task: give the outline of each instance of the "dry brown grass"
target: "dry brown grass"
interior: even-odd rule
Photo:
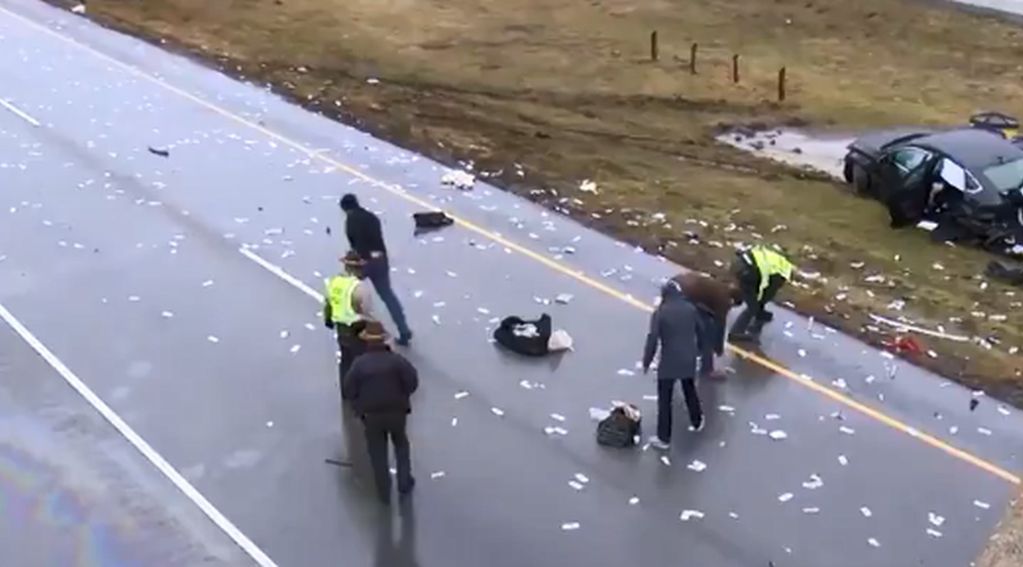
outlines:
[[[483,170],[506,170],[495,182],[540,201],[565,206],[588,223],[708,271],[718,271],[713,260],[728,260],[725,249],[687,244],[682,230],[696,230],[706,240],[749,240],[755,231],[789,248],[803,268],[823,270],[830,281],[811,290],[787,290],[799,309],[819,315],[857,334],[868,310],[881,310],[894,297],[908,298],[908,310],[925,324],[947,323],[950,316],[963,317],[967,331],[1000,339],[995,349],[932,343],[940,358],[919,361],[971,385],[980,385],[1020,405],[1019,359],[1006,351],[1023,340],[1017,316],[999,324],[969,315],[973,311],[1013,313],[1018,305],[1008,289],[995,284],[983,292],[974,278],[989,258],[983,252],[932,245],[917,231],[890,231],[880,206],[851,196],[836,186],[714,144],[710,133],[721,123],[804,121],[837,128],[916,123],[957,123],[975,110],[994,108],[1023,115],[1020,30],[1009,24],[904,0],[518,0],[507,2],[463,0],[89,0],[89,13],[98,20],[197,53],[234,73],[272,83],[292,98],[443,160],[474,159]],[[774,102],[776,72],[781,65],[789,68],[789,99],[783,106]],[[871,298],[861,277],[878,271],[896,280],[894,287],[874,286]],[[580,179],[595,178],[603,191],[596,198],[575,191]],[[649,61],[649,33],[656,28],[660,37],[660,61]],[[740,53],[742,81],[735,86],[729,77],[731,54]],[[700,43],[697,76],[687,72],[690,43]],[[524,165],[524,180],[510,173],[512,162]],[[853,289],[843,302],[833,299],[845,285]],[[862,272],[848,267],[856,259],[868,264]],[[685,224],[692,217],[709,222],[707,227]],[[930,267],[937,261],[948,267],[939,273]],[[664,211],[666,224],[649,216]],[[582,203],[561,202],[564,197],[585,199]],[[778,223],[789,229],[770,234]]]

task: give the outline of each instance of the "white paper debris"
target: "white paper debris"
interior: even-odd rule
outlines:
[[[872,515],[872,511],[867,507],[865,506],[860,508],[860,510],[863,516],[868,518],[873,516]]]
[[[991,436],[993,432],[989,429],[982,427],[977,427],[977,431],[981,434],[987,436]]]
[[[845,433],[843,434],[851,435],[855,434],[855,430],[849,427],[843,425],[839,427],[840,432]]]
[[[628,502],[630,506],[631,505],[635,505],[639,503],[640,499],[639,498],[634,496],[630,498]]]
[[[729,517],[733,519],[737,519],[740,517],[734,512],[729,512]]]
[[[135,296],[133,295],[128,297],[128,301],[131,302],[136,302],[140,301],[140,300],[139,296]]]
[[[705,517],[704,513],[697,510],[683,510],[680,516],[680,521],[688,521],[691,519],[701,519]]]
[[[605,419],[610,416],[610,411],[606,409],[601,408],[591,407],[589,411],[590,418],[595,421],[601,421]]]
[[[769,438],[776,440],[782,440],[787,438],[787,433],[782,430],[774,430],[769,433]]]
[[[586,193],[597,194],[598,192],[596,183],[588,179],[587,179],[580,183],[579,190]]]
[[[443,471],[439,471],[431,473],[430,478],[435,480],[444,477],[446,473]]]
[[[457,417],[453,417],[451,421],[451,425],[452,427],[456,427],[458,424],[458,419]]]
[[[667,455],[662,455],[660,458],[661,462],[666,466],[671,466],[671,462]]]
[[[617,374],[623,376],[634,376],[635,374],[636,373],[631,370],[622,368],[624,369],[618,369]]]
[[[693,460],[687,467],[687,468],[696,472],[701,472],[707,468],[707,465],[701,461],[697,460]]]
[[[267,421],[266,423],[266,427],[268,428],[272,428],[274,426],[274,422],[272,421]]]
[[[213,335],[209,335],[207,338],[208,341],[212,343],[217,343],[219,342],[219,338]]]
[[[299,344],[294,344],[290,349],[290,353],[293,354],[297,353],[301,349],[301,345]]]
[[[573,522],[569,523],[563,523],[560,528],[565,531],[571,531],[580,529],[580,524],[577,522]]]
[[[872,546],[872,547],[879,548],[880,544],[878,540],[874,538],[870,538],[867,540],[868,544]]]
[[[215,281],[211,280],[207,280],[202,283],[202,287],[209,287],[213,285]]]
[[[555,301],[560,304],[567,304],[575,297],[571,294],[563,293],[556,296]]]
[[[927,528],[926,531],[927,534],[933,537],[938,538],[942,537],[942,533],[932,528]]]
[[[803,349],[799,349],[797,352],[797,353],[801,358],[806,356],[807,352]]]
[[[820,509],[817,507],[806,507],[802,509],[802,512],[806,514],[815,514],[819,513]]]
[[[848,464],[848,460],[846,456],[844,455],[839,455],[838,458],[838,462],[843,466],[847,466]]]
[[[733,413],[735,412],[735,408],[731,406],[727,405],[719,405],[718,407],[719,411],[727,413]]]
[[[553,419],[557,421],[562,422],[566,421],[565,417],[561,415],[556,413],[553,413],[549,416]]]
[[[584,489],[584,485],[576,481],[569,481],[569,486],[578,491],[580,491]]]
[[[990,504],[983,501],[978,500],[974,500],[973,503],[976,507],[986,510],[990,508]]]
[[[928,521],[936,527],[941,527],[945,520],[945,518],[933,512],[928,512]]]
[[[495,407],[492,407],[491,410],[493,414],[499,417],[503,416],[504,415],[504,411],[499,408]]]
[[[169,311],[162,311],[160,315],[164,318],[173,318],[174,314],[173,312]]]
[[[794,495],[791,493],[784,493],[780,495],[779,494],[778,499],[779,501],[784,503],[792,499]]]
[[[814,490],[823,486],[824,484],[822,479],[816,474],[810,474],[810,480],[802,483],[802,486],[806,489],[810,490]]]
[[[772,413],[764,415],[765,420],[770,421],[776,420],[780,419],[780,415]]]

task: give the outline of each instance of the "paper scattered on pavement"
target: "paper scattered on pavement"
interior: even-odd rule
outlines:
[[[701,461],[697,460],[693,460],[687,467],[689,469],[697,472],[701,472],[707,468],[707,465]]]
[[[868,518],[872,516],[872,511],[867,507],[865,506],[860,508],[860,510],[863,516]]]
[[[868,544],[872,546],[872,547],[879,548],[880,544],[878,540],[874,538],[870,538],[867,540]]]
[[[164,318],[171,318],[174,316],[173,312],[169,311],[162,311],[161,316]]]
[[[839,429],[842,433],[849,435],[851,435],[855,434],[855,430],[847,426],[842,425]]]
[[[582,490],[584,489],[584,485],[576,481],[569,481],[569,486],[576,490]]]
[[[636,373],[631,370],[622,368],[624,369],[618,369],[617,374],[623,376],[634,376],[635,374]]]
[[[780,495],[779,494],[778,499],[779,501],[784,503],[792,499],[794,495],[791,493],[784,493]]]
[[[564,422],[566,419],[565,417],[561,415],[556,413],[553,413],[549,416],[553,419],[560,422]]]
[[[667,455],[662,455],[660,458],[661,462],[666,466],[671,466],[671,462]]]
[[[207,338],[208,341],[212,343],[217,343],[219,342],[219,338],[213,335],[209,335]]]
[[[782,430],[774,430],[769,433],[770,438],[776,440],[782,440],[787,438],[787,433]]]
[[[568,523],[563,523],[560,528],[565,531],[571,531],[580,529],[580,524],[577,522],[572,522]]]
[[[641,500],[637,497],[631,497],[628,502],[631,505],[635,505],[639,503],[640,501]]]
[[[297,353],[301,348],[301,344],[297,344],[295,345],[294,345],[290,348],[290,352],[293,354]]]
[[[941,527],[945,520],[945,518],[933,512],[928,512],[928,518],[929,522],[936,527]]]
[[[437,479],[441,478],[445,476],[445,472],[443,471],[436,471],[438,472],[431,473],[430,477],[432,478],[430,479]]]
[[[680,520],[684,521],[688,521],[691,519],[701,519],[705,517],[704,513],[697,510],[683,510],[680,516]]]
[[[846,456],[844,455],[839,455],[838,458],[838,462],[843,466],[847,466],[848,464],[848,460]]]
[[[499,408],[495,407],[492,407],[491,410],[495,415],[500,417],[504,415],[504,411]]]
[[[990,508],[990,504],[986,502],[978,500],[974,500],[973,504],[977,507],[986,510]]]
[[[932,528],[927,528],[926,531],[927,534],[933,537],[938,538],[942,537],[942,533]]]
[[[802,509],[802,512],[806,514],[815,514],[819,513],[820,509],[817,507],[806,507]]]

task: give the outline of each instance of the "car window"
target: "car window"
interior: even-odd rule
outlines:
[[[982,172],[985,177],[997,188],[999,192],[1016,189],[1023,185],[1023,159],[1016,160],[987,167]]]
[[[906,147],[895,151],[891,155],[891,160],[901,171],[904,174],[908,173],[915,169],[925,162],[931,155],[931,153],[920,148],[912,147]]]
[[[957,163],[947,158],[943,158],[939,164],[935,173],[950,186],[954,188],[969,194],[974,194],[981,191],[983,187],[972,173]]]

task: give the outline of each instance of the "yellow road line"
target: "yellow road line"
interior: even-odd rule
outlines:
[[[344,172],[427,210],[439,210],[436,206],[407,192],[401,188],[376,179],[349,165],[338,161],[318,151],[244,118],[144,71],[35,21],[0,6],[1,12],[63,42],[88,52],[136,76],[154,83],[167,90],[230,120],[259,132],[266,136]],[[729,343],[728,348],[736,354],[881,423],[917,439],[953,457],[975,466],[1013,484],[1021,484],[1020,477],[997,465],[956,447],[934,436],[922,432],[878,410],[822,385],[815,380],[806,378],[767,358]],[[653,307],[564,264],[534,251],[455,215],[447,213],[457,224],[604,293],[646,312],[653,312]]]

